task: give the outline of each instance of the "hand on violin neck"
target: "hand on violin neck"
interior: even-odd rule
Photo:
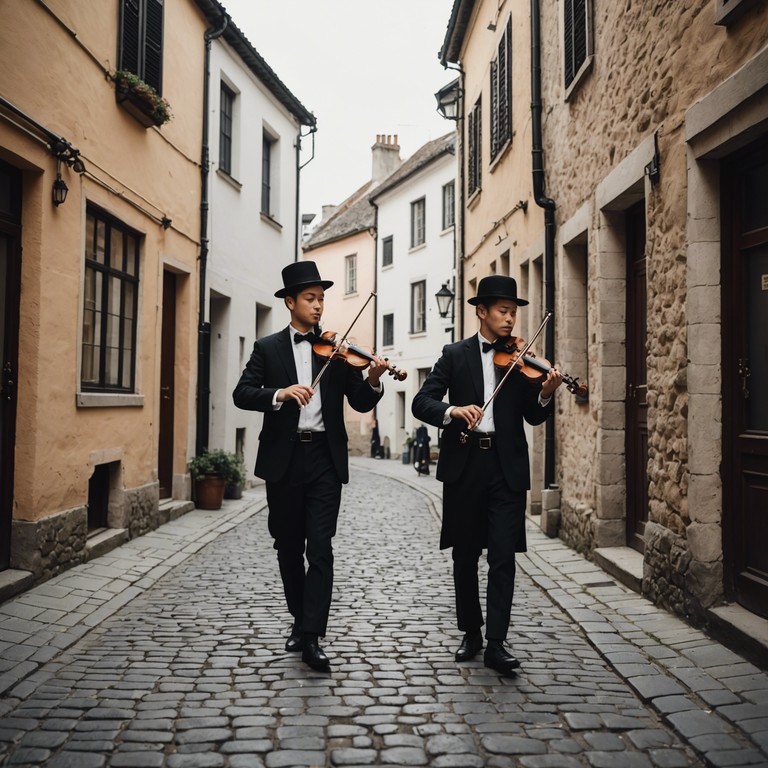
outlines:
[[[563,383],[563,375],[554,367],[549,371],[545,380],[542,384],[541,394],[542,398],[550,398],[558,387]]]
[[[299,384],[295,384],[286,388],[279,390],[276,397],[277,402],[285,402],[289,400],[293,400],[301,407],[306,406],[310,401],[315,391],[309,386]]]
[[[389,367],[387,361],[372,354],[372,360],[368,372],[368,383],[376,389],[379,385],[381,376],[389,370]]]

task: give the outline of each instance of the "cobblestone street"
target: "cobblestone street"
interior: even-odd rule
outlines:
[[[768,765],[768,674],[625,588],[584,558],[530,527],[530,551],[520,558],[509,645],[522,664],[519,676],[506,679],[483,667],[482,658],[459,666],[452,658],[461,637],[454,624],[450,551],[438,551],[439,483],[395,462],[352,459],[350,484],[345,487],[337,537],[335,597],[324,647],[332,661],[331,673],[314,672],[282,648],[290,628],[260,488],[215,513],[197,510],[98,559],[78,567],[0,606],[0,765],[84,768],[100,766],[240,767],[325,766],[491,766],[628,768]]]

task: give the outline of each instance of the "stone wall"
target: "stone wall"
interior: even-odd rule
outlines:
[[[49,516],[33,522],[14,520],[12,525],[11,568],[32,572],[38,584],[87,560],[88,514],[87,505]],[[126,529],[130,539],[143,535],[158,528],[160,524],[159,507],[159,486],[157,482],[125,491],[115,491],[110,495],[109,528]]]
[[[11,568],[33,572],[36,581],[44,581],[86,560],[87,516],[87,507],[83,506],[54,515],[49,516],[34,522],[14,520],[12,525]]]
[[[583,504],[575,504],[561,499],[561,513],[559,537],[571,547],[580,551],[589,550],[595,548],[595,511]]]

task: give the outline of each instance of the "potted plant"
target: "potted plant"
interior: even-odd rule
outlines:
[[[245,486],[246,476],[246,468],[242,457],[236,454],[229,454],[230,460],[229,474],[225,488],[225,498],[232,499],[240,499]]]
[[[118,70],[112,75],[116,88],[116,100],[122,106],[146,128],[152,125],[161,126],[172,118],[169,102],[157,93],[156,89],[131,72],[123,70]]]
[[[220,449],[215,449],[201,454],[190,460],[190,471],[193,477],[195,485],[195,500],[197,508],[208,509],[221,509],[228,476],[230,463],[224,451]]]

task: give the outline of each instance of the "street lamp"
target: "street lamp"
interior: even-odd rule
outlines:
[[[52,202],[57,207],[65,202],[68,191],[68,187],[62,178],[60,173],[57,173],[52,189]]]
[[[456,121],[460,120],[460,108],[463,92],[459,84],[459,78],[456,79],[438,91],[435,95],[437,103],[437,110],[442,117],[449,120]]]
[[[455,293],[449,288],[447,283],[443,283],[442,287],[436,292],[435,297],[437,301],[439,314],[441,318],[446,318],[451,309]]]

